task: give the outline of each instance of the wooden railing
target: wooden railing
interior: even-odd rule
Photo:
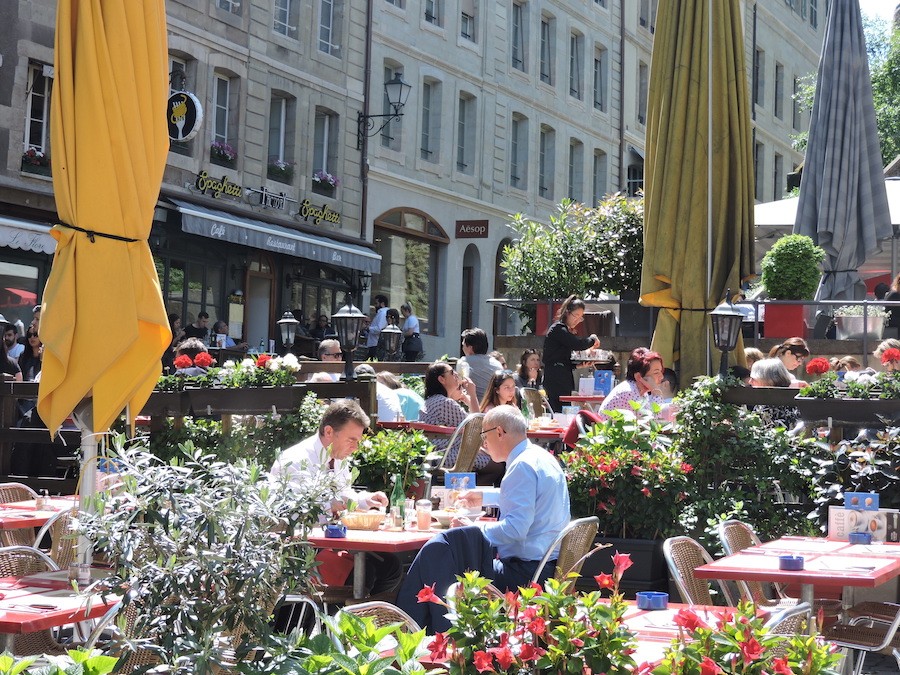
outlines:
[[[57,435],[55,443],[46,428],[23,428],[15,426],[19,423],[18,401],[28,399],[37,399],[38,383],[0,382],[0,482],[19,481],[39,490],[46,489],[51,493],[72,494],[77,488],[77,451],[81,442],[81,432],[73,426],[65,426]],[[211,389],[190,389],[180,392],[154,392],[142,411],[142,416],[149,417],[150,432],[159,427],[164,418],[197,415],[226,415],[261,414],[273,412],[285,413],[297,409],[308,392],[312,392],[322,399],[356,398],[375,424],[377,409],[375,379],[362,378],[352,382],[299,383],[290,387],[278,387]],[[56,447],[57,457],[64,457],[72,469],[62,476],[56,475],[23,476],[12,472],[12,457],[15,444],[52,444]]]

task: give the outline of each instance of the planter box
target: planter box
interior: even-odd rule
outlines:
[[[896,400],[866,399],[822,399],[798,397],[793,402],[800,411],[801,417],[806,421],[826,421],[830,418],[835,423],[867,427],[884,427],[888,421],[897,419],[900,414],[900,401]]]
[[[627,598],[633,599],[636,592],[646,590],[669,591],[668,582],[668,569],[663,553],[663,540],[624,539],[597,536],[594,544],[612,544],[609,548],[603,549],[590,556],[584,564],[575,588],[582,591],[592,591],[598,589],[594,576],[602,573],[611,574],[613,569],[612,555],[617,552],[630,554],[634,565],[624,573],[620,589]]]
[[[805,305],[766,304],[765,308],[764,325],[765,337],[772,338],[806,337],[807,329],[805,318]]]
[[[185,390],[191,414],[200,415],[231,414],[262,414],[271,413],[273,406],[278,412],[296,408],[299,403],[300,389],[292,387],[247,387],[245,388],[190,388]],[[298,395],[295,402],[295,391]]]
[[[780,406],[794,405],[795,398],[799,390],[795,388],[777,387],[733,387],[723,392],[722,401],[726,403],[751,406],[761,405]]]
[[[860,340],[865,338],[872,341],[877,341],[881,340],[884,325],[885,317],[879,317],[871,316],[865,317],[865,328],[864,325],[864,317],[860,316],[835,316],[837,340]]]

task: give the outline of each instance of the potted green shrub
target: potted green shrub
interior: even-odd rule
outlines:
[[[372,491],[383,491],[389,494],[393,486],[393,475],[400,475],[403,482],[404,491],[408,494],[413,493],[418,497],[424,494],[426,471],[424,464],[425,458],[433,449],[431,442],[419,430],[383,430],[363,440],[351,459],[358,472],[357,481]]]
[[[762,283],[770,300],[809,300],[813,299],[821,277],[820,264],[825,258],[825,251],[815,244],[811,238],[805,235],[791,234],[780,238],[764,256],[761,265]],[[765,309],[765,337],[805,337],[804,305],[766,304]]]

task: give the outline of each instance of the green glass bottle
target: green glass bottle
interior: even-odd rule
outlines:
[[[406,498],[401,477],[400,474],[394,474],[393,479],[393,488],[390,497],[390,507],[398,507],[403,518],[405,518],[405,504]]]

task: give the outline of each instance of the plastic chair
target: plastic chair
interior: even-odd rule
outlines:
[[[445,473],[469,472],[473,470],[476,457],[482,445],[481,437],[484,415],[483,413],[473,413],[468,415],[452,434],[446,446],[447,450],[438,469]],[[446,461],[447,455],[459,437],[459,449],[452,467],[446,467]]]
[[[49,571],[55,571],[59,569],[52,559],[42,552],[30,546],[10,546],[0,548],[0,577],[24,576]],[[60,643],[56,640],[50,630],[44,630],[16,635],[13,641],[13,656],[27,656],[45,654],[51,654],[58,655],[66,653],[68,646]]]
[[[663,550],[670,572],[675,581],[680,594],[683,600],[691,604],[710,605],[714,604],[709,584],[706,580],[697,578],[694,574],[695,568],[714,561],[702,545],[686,535],[667,539],[663,542]],[[727,587],[723,583],[718,583],[726,605],[734,606],[735,604]]]
[[[400,608],[390,603],[382,601],[370,601],[344,607],[339,611],[362,617],[369,617],[373,619],[376,627],[382,627],[397,623],[402,624],[405,631],[411,633],[419,632],[421,628],[416,621]]]
[[[0,483],[0,504],[37,499],[38,495],[34,490],[24,484],[16,482]],[[30,547],[33,542],[33,528],[19,528],[0,531],[0,545],[5,546],[23,546]]]
[[[72,530],[72,519],[78,512],[78,508],[74,507],[59,512],[49,519],[39,530],[33,544],[34,548],[40,549],[44,537],[49,534],[51,543],[48,554],[62,570],[66,568],[75,561],[78,536]]]
[[[599,528],[599,518],[594,516],[572,520],[557,536],[551,544],[541,560],[532,579],[532,583],[537,583],[545,566],[549,562],[554,551],[559,551],[554,578],[558,580],[564,580],[570,572],[579,574],[585,559],[592,546]]]

